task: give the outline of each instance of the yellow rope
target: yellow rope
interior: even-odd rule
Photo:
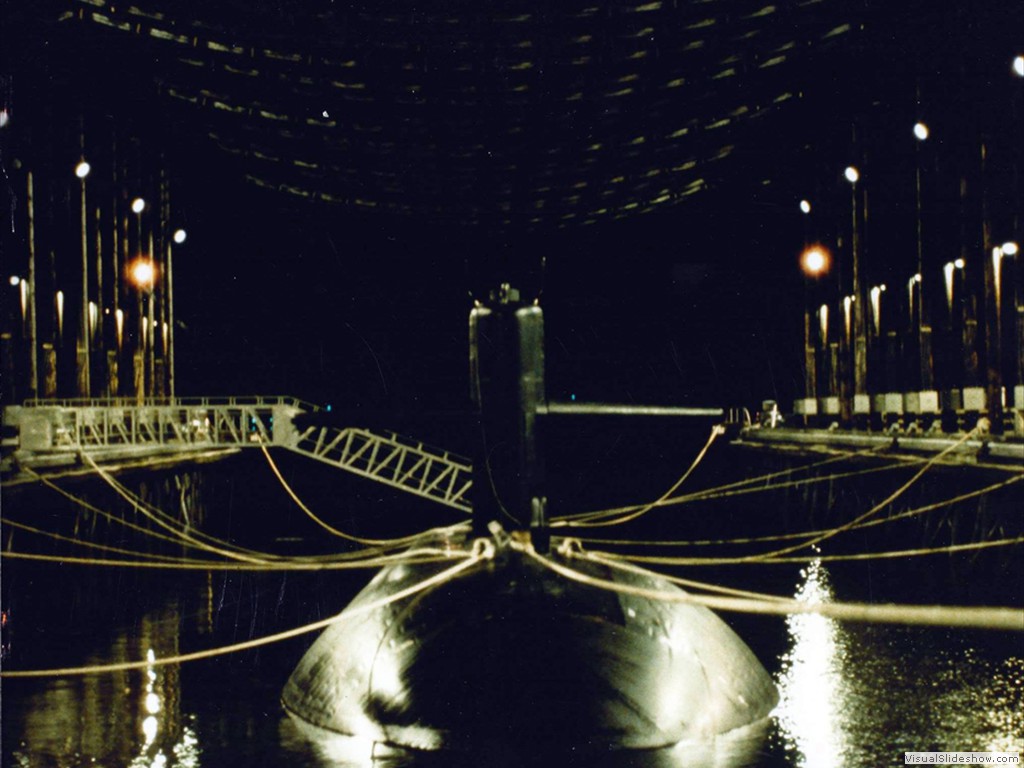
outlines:
[[[783,601],[791,598],[772,594],[727,587],[707,582],[664,574],[657,574],[660,578],[682,586],[723,594],[769,600]],[[604,557],[602,553],[581,551],[572,555],[580,557],[606,566],[615,569],[651,577],[653,571],[627,563]]]
[[[731,596],[715,596],[655,590],[593,577],[538,555],[529,544],[519,546],[527,555],[546,568],[566,578],[593,587],[658,601],[696,604],[719,610],[770,615],[817,614],[840,620],[893,624],[1013,630],[1024,631],[1024,609],[1003,607],[941,606],[853,603],[814,603],[795,600],[770,600]],[[656,573],[650,572],[651,577],[660,577]]]
[[[283,476],[270,454],[265,444],[261,440],[260,447],[273,473],[289,496],[302,511],[319,526],[336,537],[364,545],[379,546],[401,546],[417,540],[426,535],[430,535],[440,530],[448,530],[468,525],[465,521],[445,529],[432,529],[408,536],[390,539],[374,539],[358,537],[336,529],[321,519],[303,502]]]
[[[355,607],[335,616],[281,632],[230,645],[162,658],[109,664],[38,670],[17,670],[0,672],[0,677],[11,678],[46,677],[96,674],[148,668],[177,664],[225,655],[271,644],[324,628],[341,620],[364,614],[451,580],[483,560],[493,557],[493,548],[475,546],[473,552],[464,552],[468,559],[456,565],[393,594]]]
[[[109,486],[120,496],[131,504],[135,510],[157,525],[190,544],[195,548],[230,559],[245,562],[266,562],[270,559],[262,553],[249,554],[245,551],[232,545],[219,546],[202,541],[203,534],[192,535],[178,527],[176,523],[172,524],[164,521],[164,513],[133,494],[100,467],[84,450],[79,454]]]
[[[677,546],[710,546],[731,545],[800,539],[828,532],[833,529],[822,529],[818,530],[760,536],[710,540],[648,540],[610,539],[579,537],[578,541],[584,544],[606,546],[662,547]],[[849,530],[856,530],[890,523],[916,516],[996,491],[1004,487],[1024,480],[1024,473],[1015,477],[969,492],[880,519],[869,520],[852,526]]]
[[[854,526],[876,514],[898,498],[912,486],[930,469],[946,455],[977,434],[978,428],[972,430],[927,461],[918,472],[894,492],[866,512],[851,521],[826,532],[817,535],[801,543],[781,548],[765,553],[750,556],[750,559],[758,560],[776,557],[818,544],[850,529]]]
[[[833,481],[904,468],[907,464],[895,461],[890,464],[812,478],[800,479],[774,485],[754,488],[744,487],[745,482],[739,482],[717,488],[708,489],[663,500],[654,505],[659,508],[704,501],[784,489]],[[638,509],[637,504],[604,511],[602,514],[626,512]],[[577,523],[563,519],[552,522],[552,527],[575,527]],[[917,463],[922,463],[923,459],[913,459]]]
[[[833,463],[875,453],[880,448],[871,448],[862,451],[854,452],[845,452],[827,459],[802,466],[765,474],[709,488],[679,497],[678,500],[697,500],[711,494],[765,482],[781,477],[817,468]],[[616,514],[628,513],[643,506],[634,504],[620,507],[553,517],[552,522],[561,526],[574,521]],[[789,487],[793,484],[782,484],[780,485],[746,490],[742,493],[750,493]],[[793,485],[805,482],[816,482],[816,477],[805,481],[794,481]],[[679,503],[675,498],[669,503]],[[708,496],[714,499],[718,496]]]
[[[43,484],[74,503],[112,522],[156,539],[173,543],[179,546],[183,545],[195,549],[199,549],[194,545],[183,541],[178,537],[174,537],[144,527],[112,514],[65,490],[48,478],[35,472],[26,466],[23,470],[34,476]]]
[[[99,550],[162,561],[189,562],[189,559],[184,559],[177,556],[143,552],[74,538],[38,528],[4,517],[0,517],[0,521],[3,525],[56,540],[68,542],[76,545]]]
[[[0,553],[0,560],[25,560],[76,565],[105,566],[168,570],[233,571],[312,571],[368,568],[397,563],[411,562],[419,557],[442,560],[451,559],[459,554],[440,548],[419,548],[400,553],[372,556],[357,560],[283,561],[260,563],[229,561],[193,561],[157,562],[145,560],[136,561],[51,555],[10,551]]]
[[[1024,537],[1013,537],[994,540],[974,542],[936,547],[849,554],[823,555],[818,554],[803,556],[782,557],[778,556],[760,558],[747,556],[727,557],[683,557],[631,555],[612,553],[604,553],[607,558],[625,561],[667,565],[709,566],[745,564],[765,565],[769,564],[802,563],[818,560],[831,562],[897,558],[962,552],[1009,546],[1024,543]]]
[[[71,501],[113,522],[155,538],[202,552],[210,553],[210,548],[200,543],[195,543],[189,538],[182,539],[180,532],[174,537],[143,527],[112,514],[63,489],[44,476],[38,474],[26,467],[26,471],[35,476],[45,485]],[[259,561],[274,562],[292,562],[299,561],[318,562],[327,561],[331,562],[349,559],[358,559],[371,554],[379,554],[399,548],[368,548],[353,552],[310,556],[279,556],[239,547],[234,549],[259,557]],[[138,503],[145,506],[145,502],[124,489],[123,485],[117,483],[129,496],[128,500],[137,508]],[[209,537],[216,541],[221,541],[213,537]],[[235,546],[223,542],[227,546]]]
[[[658,505],[670,498],[681,485],[686,481],[701,462],[716,439],[725,433],[725,428],[721,425],[715,425],[712,429],[706,443],[688,468],[671,487],[653,502],[644,505],[632,512],[610,520],[599,520],[599,518],[615,514],[607,512],[599,512],[584,520],[579,520],[570,524],[574,527],[594,527],[620,525],[636,519],[644,515]]]

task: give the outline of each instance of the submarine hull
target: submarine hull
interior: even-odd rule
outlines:
[[[777,693],[766,671],[742,640],[715,615],[701,606],[648,599],[588,586],[560,576],[517,549],[504,547],[489,561],[437,587],[371,611],[343,615],[318,638],[295,669],[282,694],[283,705],[294,719],[328,732],[366,738],[386,745],[421,750],[488,751],[508,747],[581,752],[664,748],[686,741],[706,740],[761,722],[777,704]],[[405,589],[445,568],[445,563],[388,566],[356,597],[346,612]],[[574,559],[570,567],[598,578],[658,592],[679,592],[677,587],[665,581]]]

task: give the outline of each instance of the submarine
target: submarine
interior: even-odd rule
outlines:
[[[486,303],[477,302],[470,315],[470,381],[479,437],[474,455],[473,527],[439,533],[435,546],[487,554],[456,575],[399,600],[388,600],[451,567],[447,562],[396,564],[383,568],[305,653],[283,688],[281,704],[302,733],[315,739],[356,738],[384,750],[452,757],[486,753],[490,759],[526,751],[598,756],[639,754],[686,745],[688,757],[667,764],[737,765],[758,748],[763,727],[779,698],[770,676],[741,638],[707,607],[663,598],[684,592],[664,579],[573,556],[573,540],[550,537],[537,423],[550,412],[544,393],[543,312],[537,303],[520,301],[519,293],[505,283]],[[692,746],[723,743],[739,735],[740,759],[712,759]],[[563,570],[570,569],[580,578],[567,578]]]

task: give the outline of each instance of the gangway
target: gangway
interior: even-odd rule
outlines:
[[[303,432],[296,444],[288,447],[303,455],[362,476],[468,512],[471,508],[469,493],[472,483],[472,467],[469,460],[409,439],[392,432],[380,433],[360,428],[314,427]]]
[[[40,468],[76,464],[82,452],[95,461],[129,460],[189,456],[218,449],[227,451],[264,446],[284,448],[335,467],[464,511],[470,511],[471,461],[392,432],[380,432],[354,427],[311,426],[301,430],[294,423],[295,416],[322,410],[319,406],[289,396],[149,399],[30,400],[19,406],[4,407],[4,471],[23,467]]]

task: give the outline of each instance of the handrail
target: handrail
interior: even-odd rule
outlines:
[[[288,395],[268,396],[245,395],[241,396],[149,397],[140,400],[133,397],[47,399],[41,398],[26,399],[22,404],[23,407],[52,407],[73,408],[96,407],[180,407],[225,406],[251,406],[262,407],[280,405],[297,407],[309,411],[319,411],[324,410],[322,406]]]

